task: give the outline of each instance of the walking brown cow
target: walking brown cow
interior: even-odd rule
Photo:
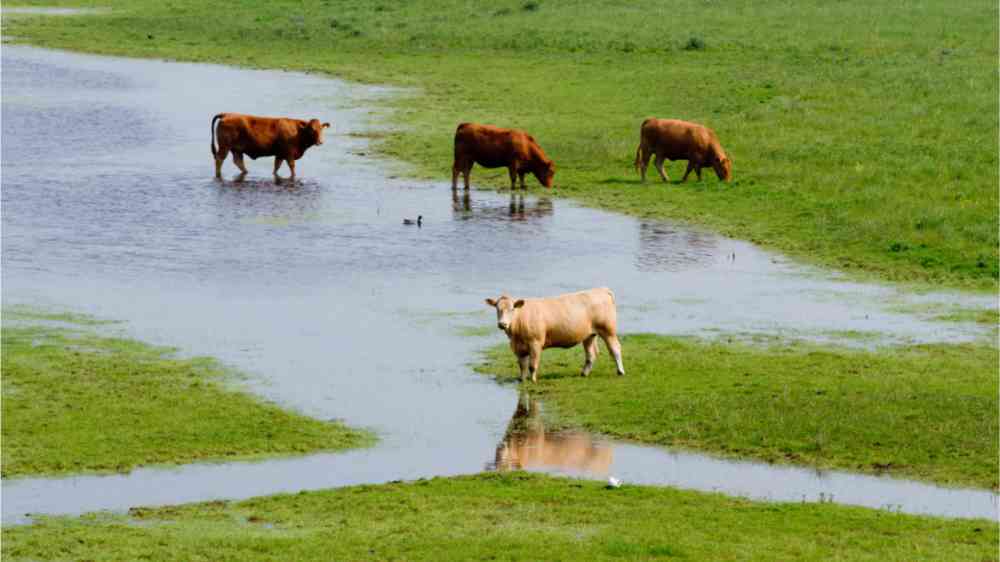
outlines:
[[[699,124],[680,120],[649,118],[642,122],[639,147],[636,152],[635,166],[640,172],[643,183],[646,178],[646,171],[651,156],[656,155],[655,166],[664,182],[670,180],[664,168],[664,160],[688,160],[688,165],[682,181],[686,181],[692,169],[701,181],[701,168],[711,166],[721,181],[731,181],[731,161],[722,148],[714,132],[709,128]]]
[[[457,179],[460,172],[464,177],[464,188],[469,190],[469,181],[471,170],[475,163],[487,168],[508,167],[511,184],[511,189],[515,189],[515,178],[519,178],[521,188],[525,189],[524,175],[530,171],[544,187],[552,187],[555,170],[555,165],[546,155],[532,136],[523,131],[473,123],[462,123],[457,128],[454,140],[454,157],[452,181],[452,188],[457,190]]]
[[[219,113],[212,118],[212,137],[211,150],[215,160],[216,176],[221,178],[221,167],[228,153],[232,152],[234,162],[243,175],[247,173],[243,158],[244,154],[253,159],[263,156],[275,156],[273,173],[276,177],[282,162],[287,162],[293,179],[295,175],[295,161],[301,158],[307,149],[315,145],[322,145],[324,129],[329,127],[331,123],[321,123],[317,118],[306,121],[297,119],[262,117],[233,113]]]
[[[551,347],[570,348],[582,343],[585,353],[585,362],[581,375],[586,376],[590,373],[598,351],[596,339],[599,335],[616,361],[618,375],[625,375],[617,332],[617,318],[614,294],[609,288],[597,288],[548,298],[530,299],[517,299],[504,295],[497,299],[487,298],[485,303],[496,309],[498,327],[507,334],[511,349],[518,359],[522,381],[526,380],[526,375],[530,372],[533,382],[537,382],[538,369],[542,350]]]

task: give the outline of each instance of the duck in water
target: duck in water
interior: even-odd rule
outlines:
[[[423,226],[422,225],[422,215],[419,215],[416,220],[410,219],[403,219],[403,224],[406,225],[416,225],[419,227]]]

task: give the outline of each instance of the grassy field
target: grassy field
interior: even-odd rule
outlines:
[[[998,481],[998,396],[997,348],[981,345],[940,345],[882,349],[876,352],[805,346],[756,346],[647,335],[626,336],[622,343],[627,375],[619,379],[604,348],[590,379],[581,379],[582,349],[546,350],[541,363],[539,383],[526,385],[533,396],[544,402],[549,421],[639,442],[706,451],[725,456],[842,469],[996,489]],[[481,370],[505,382],[519,378],[516,361],[506,345],[491,349]]]
[[[393,130],[378,144],[383,154],[414,163],[416,175],[450,179],[452,137],[457,122],[480,121],[529,129],[559,165],[555,192],[589,204],[641,216],[685,220],[786,252],[801,259],[866,276],[921,285],[996,290],[998,274],[998,75],[996,71],[999,11],[996,2],[927,0],[903,3],[803,1],[655,2],[428,0],[412,3],[335,0],[246,0],[221,7],[195,0],[15,1],[8,5],[103,6],[111,12],[79,17],[4,17],[4,33],[37,45],[99,53],[326,72],[354,80],[418,87],[412,94],[391,101]],[[632,168],[640,122],[647,116],[681,117],[713,126],[734,161],[735,182],[723,186],[713,177],[683,185],[639,184]],[[473,179],[480,186],[505,186],[506,174],[476,170]],[[674,163],[672,177],[679,178],[684,166]]]
[[[370,445],[375,439],[368,433],[292,413],[226,386],[231,376],[209,359],[175,359],[168,350],[132,341],[36,326],[4,326],[2,332],[2,465],[4,478],[28,475],[98,471],[125,471],[139,466],[164,463],[185,463],[200,460],[226,460],[342,449]]]
[[[515,473],[508,475],[494,474],[273,496],[233,503],[217,502],[160,508],[133,509],[129,516],[96,515],[79,518],[51,518],[32,526],[3,529],[3,560],[397,560],[611,560],[615,559],[916,561],[961,560],[997,560],[997,524],[986,520],[958,521],[910,516],[825,504],[767,504],[710,494],[656,488],[628,487],[607,491],[598,483]]]

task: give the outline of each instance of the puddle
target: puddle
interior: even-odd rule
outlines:
[[[495,322],[482,298],[499,294],[546,295],[604,285],[616,290],[621,331],[710,336],[724,332],[834,339],[838,333],[879,333],[883,341],[967,341],[989,335],[989,328],[970,322],[938,322],[888,309],[912,298],[890,288],[846,282],[739,241],[662,222],[642,221],[536,195],[450,191],[449,162],[443,162],[441,181],[429,183],[391,178],[390,163],[368,160],[369,103],[393,90],[358,86],[305,74],[239,70],[226,67],[95,57],[7,45],[2,52],[3,303],[71,311],[124,322],[131,337],[216,358],[251,375],[251,389],[267,398],[321,419],[336,418],[378,431],[384,441],[371,451],[272,461],[139,470],[127,475],[3,481],[3,522],[18,520],[25,513],[75,513],[98,509],[257,495],[346,484],[475,472],[494,462],[517,399],[516,391],[470,373],[478,350],[503,336],[469,337],[468,329]],[[215,182],[209,144],[211,116],[221,111],[320,118],[334,123],[323,146],[312,148],[298,164],[298,181],[273,181],[270,158],[247,162],[251,173],[240,183],[230,160],[224,166],[225,181]],[[826,475],[807,493],[788,495],[793,470],[713,460],[712,471],[685,459],[702,458],[625,445],[614,445],[612,471],[631,482],[653,482],[779,499],[818,498],[815,489],[847,503],[858,503]],[[865,482],[866,505],[896,504],[893,486],[919,486],[902,510],[939,509],[941,515],[984,512],[939,507],[929,486],[847,475]],[[995,306],[993,298],[942,293],[932,297],[968,308]],[[403,226],[401,219],[423,215],[423,228]],[[585,446],[566,437],[566,447]]]

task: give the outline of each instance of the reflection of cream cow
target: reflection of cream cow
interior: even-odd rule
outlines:
[[[499,471],[546,468],[585,472],[596,475],[605,476],[609,471],[613,458],[611,447],[597,444],[591,436],[583,432],[568,432],[546,433],[539,415],[538,403],[526,395],[522,395],[503,441],[497,445],[494,468]]]
[[[496,309],[498,327],[507,334],[511,349],[518,358],[522,382],[530,370],[532,382],[537,382],[538,368],[542,350],[551,347],[570,348],[582,343],[585,353],[585,363],[581,374],[586,377],[590,372],[598,352],[596,338],[600,335],[616,362],[618,375],[625,375],[621,354],[621,349],[617,334],[617,317],[614,293],[609,288],[596,288],[549,298],[527,299],[517,299],[504,295],[497,299],[487,298],[485,302]]]

